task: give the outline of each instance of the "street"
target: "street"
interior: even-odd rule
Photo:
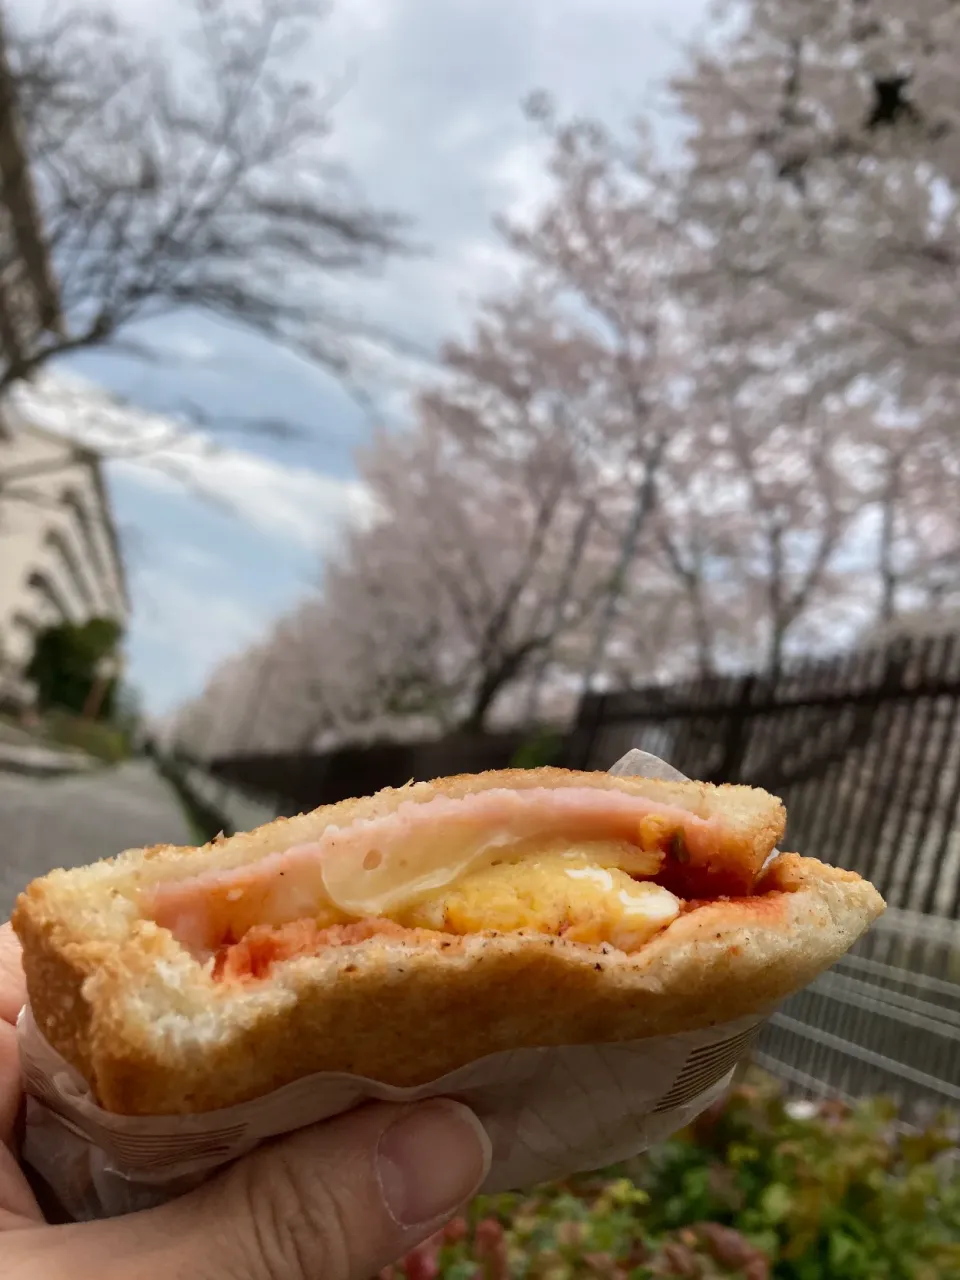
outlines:
[[[88,775],[46,780],[0,773],[0,919],[6,919],[20,890],[31,879],[55,867],[79,865],[137,846],[159,843],[194,843],[193,834],[174,792],[147,763],[136,762]]]

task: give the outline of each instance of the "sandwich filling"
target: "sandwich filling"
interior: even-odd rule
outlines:
[[[319,838],[233,868],[208,871],[187,879],[162,882],[141,893],[143,913],[170,932],[201,961],[215,957],[214,973],[229,977],[260,976],[271,964],[352,938],[360,924],[367,933],[417,929],[460,935],[486,931],[533,930],[588,944],[608,943],[622,951],[636,951],[680,914],[684,898],[749,894],[759,869],[751,837],[727,830],[722,821],[611,788],[571,787],[490,790],[402,803],[392,814],[325,829]]]

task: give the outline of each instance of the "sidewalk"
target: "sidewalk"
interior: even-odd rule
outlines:
[[[194,843],[193,834],[176,795],[148,763],[139,761],[112,768],[98,768],[94,774],[45,779],[0,773],[0,919],[6,919],[18,892],[33,878],[55,867],[80,865],[134,847],[157,843]]]
[[[77,750],[42,741],[38,736],[11,723],[5,719],[0,719],[0,773],[14,773],[45,777],[88,771],[97,767],[97,762],[85,753]]]
[[[34,743],[19,745],[14,745],[0,741],[0,773],[24,774],[29,776],[50,777],[89,772],[96,768],[96,762],[90,757],[80,752],[56,749]]]

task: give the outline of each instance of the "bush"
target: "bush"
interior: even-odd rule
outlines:
[[[121,627],[111,619],[95,618],[81,625],[62,623],[42,631],[37,637],[32,658],[26,672],[27,678],[36,684],[39,709],[60,708],[78,714],[82,713],[93,688],[99,665],[103,660],[114,655],[121,636]],[[115,687],[112,681],[101,700],[100,715],[108,719],[111,713]]]
[[[560,760],[564,752],[565,738],[555,731],[545,729],[539,731],[520,745],[510,762],[508,767],[530,769],[556,765]]]
[[[852,1107],[826,1102],[811,1115],[787,1102],[775,1084],[759,1077],[737,1089],[726,1104],[701,1118],[691,1129],[625,1168],[541,1188],[532,1194],[479,1198],[464,1215],[388,1272],[396,1280],[506,1280],[561,1280],[593,1276],[614,1280],[662,1277],[739,1277],[743,1280],[939,1280],[960,1276],[960,1180],[955,1133],[943,1122],[920,1134],[898,1128],[894,1107],[879,1099]]]

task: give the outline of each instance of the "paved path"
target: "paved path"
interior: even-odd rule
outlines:
[[[146,763],[136,762],[92,774],[46,781],[0,773],[0,920],[6,919],[17,894],[30,879],[54,867],[83,864],[128,848],[155,843],[194,843],[194,837],[174,791]]]

